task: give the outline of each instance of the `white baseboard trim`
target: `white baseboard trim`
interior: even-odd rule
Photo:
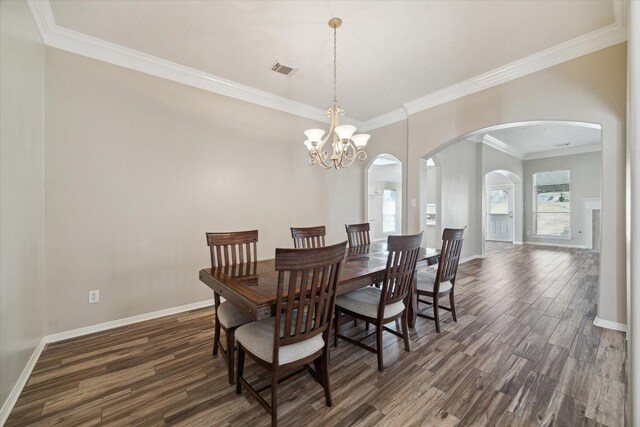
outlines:
[[[601,319],[596,316],[593,323],[594,325],[602,328],[614,330],[624,332],[626,333],[627,329],[627,325],[625,324],[620,323]]]
[[[513,244],[516,245],[522,245],[524,244],[523,241],[514,241]]]
[[[46,345],[45,338],[42,338],[34,350],[16,383],[2,406],[0,410],[0,426],[4,425],[29,378],[40,356]]]
[[[464,264],[464,263],[472,261],[476,259],[484,259],[485,257],[486,256],[478,255],[473,255],[462,259],[460,259],[459,264]]]
[[[51,343],[78,337],[136,323],[157,318],[189,311],[214,305],[214,300],[210,299],[194,303],[165,309],[143,314],[80,328],[45,336],[46,343]]]
[[[524,244],[529,245],[545,246],[558,247],[568,248],[585,249],[585,245],[572,245],[568,244],[552,243],[539,242],[525,241]]]

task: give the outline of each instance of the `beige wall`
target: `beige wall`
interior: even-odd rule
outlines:
[[[601,153],[597,152],[587,153],[524,161],[524,207],[525,241],[530,242],[584,246],[585,242],[584,236],[585,214],[584,198],[600,197],[601,169]],[[533,200],[532,177],[533,173],[558,170],[570,170],[571,211],[570,216],[570,239],[546,239],[533,236]]]
[[[275,247],[292,247],[289,226],[327,225],[329,242],[345,241],[344,224],[363,219],[363,170],[361,165],[338,171],[327,171],[308,165],[303,130],[325,125],[54,49],[47,49],[46,128],[47,133],[46,294],[46,334],[54,333],[212,298],[211,292],[198,279],[198,270],[209,264],[204,232],[259,229],[258,257],[273,258]],[[86,297],[89,290],[100,289],[100,303],[88,305]]]
[[[480,254],[479,225],[479,204],[481,194],[478,177],[478,173],[481,166],[478,160],[482,145],[468,140],[464,140],[454,144],[439,152],[436,157],[440,168],[440,201],[441,205],[439,212],[441,216],[439,224],[441,230],[448,228],[462,228],[466,227],[461,255],[462,259]]]
[[[4,403],[43,335],[44,257],[44,48],[27,2],[0,1],[0,244],[0,408]],[[4,421],[0,412],[0,425]]]
[[[625,153],[626,101],[626,42],[474,94],[410,115],[408,121],[406,180],[407,185],[406,202],[419,197],[419,159],[432,154],[470,132],[495,125],[532,120],[564,120],[594,123],[602,125],[602,206],[601,291],[599,297],[598,318],[621,323],[626,323],[625,280]],[[417,232],[420,228],[420,214],[416,207],[406,206],[407,232]],[[389,134],[389,128],[402,129],[407,123],[398,123],[375,131],[376,135]],[[397,144],[387,148],[403,151]],[[388,147],[379,147],[383,151]]]

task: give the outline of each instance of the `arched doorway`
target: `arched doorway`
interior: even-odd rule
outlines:
[[[484,175],[484,199],[482,217],[484,221],[484,241],[498,241],[514,243],[522,242],[521,232],[522,228],[522,181],[515,173],[505,170],[493,170]]]
[[[402,178],[402,162],[394,156],[389,154],[381,154],[376,157],[367,170],[367,207],[368,221],[371,225],[371,239],[381,239],[391,234],[402,234],[402,208],[403,198],[402,189],[403,185]]]

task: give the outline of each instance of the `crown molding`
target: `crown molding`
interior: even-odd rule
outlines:
[[[518,150],[496,138],[490,135],[483,135],[482,142],[486,145],[503,152],[513,157],[523,160],[525,155]]]
[[[326,110],[318,108],[229,80],[195,69],[153,56],[59,26],[55,22],[49,1],[28,0],[32,12],[44,43],[48,46],[144,73],[212,92],[321,122],[328,123]],[[356,125],[363,124],[357,120],[345,118],[345,122]]]
[[[28,4],[33,16],[42,40],[45,45],[48,45],[49,41],[47,37],[53,26],[55,26],[55,22],[49,2],[45,1],[28,0]]]
[[[368,131],[376,129],[398,122],[405,120],[409,117],[404,107],[384,114],[373,118],[362,123],[361,127],[363,131]]]
[[[600,143],[590,144],[571,147],[566,147],[529,153],[523,153],[498,139],[490,135],[484,135],[481,141],[474,141],[484,143],[484,144],[518,159],[526,161],[531,160],[564,156],[601,151],[602,147]]]
[[[615,23],[537,53],[482,74],[409,102],[404,105],[410,115],[436,106],[507,82],[527,75],[620,43],[625,41],[627,37],[627,31],[621,24]]]
[[[27,0],[45,45],[194,87],[208,91],[328,124],[325,110],[283,97],[147,54],[59,26],[55,22],[49,0]],[[625,0],[613,0],[615,23],[480,75],[437,91],[407,103],[403,107],[365,121],[361,121],[345,117],[343,121],[365,131],[372,130],[404,120],[410,115],[471,94],[617,44],[627,40],[626,20]]]
[[[600,143],[596,143],[594,144],[590,144],[572,147],[567,147],[544,151],[538,152],[529,153],[525,154],[523,160],[527,161],[528,160],[556,157],[570,155],[602,151],[602,147]]]

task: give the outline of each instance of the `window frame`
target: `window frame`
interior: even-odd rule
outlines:
[[[572,189],[571,176],[571,170],[565,169],[560,169],[558,170],[539,171],[532,173],[532,220],[533,224],[532,237],[537,238],[564,240],[572,240],[572,225],[571,216],[572,212],[571,193]],[[536,174],[553,173],[555,172],[567,172],[569,176],[569,191],[570,195],[568,216],[569,214],[569,223],[568,234],[566,235],[541,234],[537,233],[537,216],[539,212],[537,210],[537,189]]]

